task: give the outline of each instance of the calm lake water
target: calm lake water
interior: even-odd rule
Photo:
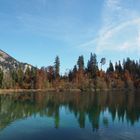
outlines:
[[[9,95],[0,95],[0,140],[110,140],[140,140],[140,94],[137,92],[130,93],[112,92],[114,93],[106,92],[101,93],[25,93],[21,93]]]

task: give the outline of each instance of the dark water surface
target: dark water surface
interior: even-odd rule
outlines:
[[[0,95],[0,140],[140,140],[140,92],[134,92],[130,93],[126,92],[112,92],[114,93],[106,92],[101,93],[27,93],[23,93],[8,95]]]

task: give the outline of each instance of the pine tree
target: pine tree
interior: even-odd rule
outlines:
[[[75,65],[73,69],[73,73],[76,73],[77,71],[77,66]]]
[[[35,89],[36,83],[36,78],[37,72],[37,68],[31,68],[31,88],[34,89]]]
[[[115,71],[118,72],[119,71],[119,67],[117,61],[115,64]]]
[[[114,72],[114,67],[111,61],[110,60],[109,67],[107,70],[107,72]]]
[[[73,72],[70,70],[68,74],[68,79],[70,83],[73,79]]]
[[[4,75],[2,70],[0,68],[0,88],[2,88],[3,76]]]
[[[79,56],[77,63],[79,70],[84,70],[84,58],[82,54],[81,56]]]
[[[21,67],[20,65],[17,71],[18,80],[19,88],[22,88],[23,86],[23,81],[24,73]]]
[[[59,79],[60,75],[60,60],[58,56],[56,56],[55,61],[54,70],[55,68],[55,79]]]
[[[53,66],[48,66],[47,69],[47,74],[49,82],[52,83],[55,77],[55,73],[54,68]]]
[[[73,69],[73,81],[74,79],[77,83],[77,80],[78,82],[77,75],[78,70],[76,64]]]
[[[88,62],[88,71],[90,74],[91,78],[96,78],[97,77],[98,65],[97,61],[96,54],[92,54],[91,52],[90,59]]]
[[[120,60],[119,62],[118,69],[119,73],[122,73],[122,69],[123,71],[122,66]]]

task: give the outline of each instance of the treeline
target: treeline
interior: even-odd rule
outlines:
[[[43,67],[40,69],[36,67],[27,66],[24,70],[23,67],[19,65],[17,68],[10,70],[4,70],[0,69],[0,88],[5,89],[43,89],[55,87],[56,80],[58,83],[60,79],[59,70],[60,72],[60,61],[58,55],[55,60],[55,65],[53,66]],[[57,84],[56,86],[58,87]]]
[[[70,71],[64,75],[60,75],[60,60],[58,56],[55,59],[54,65],[53,66],[43,67],[39,69],[34,67],[27,67],[27,68],[23,70],[21,66],[18,67],[13,70],[5,71],[4,72],[1,68],[0,71],[0,88],[7,89],[44,89],[53,88],[58,90],[73,89],[89,90],[106,89],[122,89],[126,88],[129,89],[140,88],[140,61],[136,61],[132,60],[129,58],[123,60],[123,62],[119,61],[115,63],[115,65],[110,61],[109,65],[106,71],[106,72],[99,68],[96,54],[91,53],[88,61],[87,64],[85,64],[83,55],[79,56],[76,64],[72,70],[68,70]],[[104,58],[100,61],[101,65],[105,64],[105,58]]]
[[[115,63],[115,67],[111,61],[110,61],[109,65],[106,71],[99,70],[96,54],[92,54],[91,52],[90,57],[90,59],[89,59],[86,67],[84,64],[84,58],[83,56],[79,56],[77,63],[78,64],[74,66],[73,70],[70,71],[68,75],[69,82],[71,83],[82,90],[87,90],[106,89],[115,89],[113,88],[120,89],[128,88],[132,89],[136,88],[140,88],[140,62],[132,60],[129,58],[123,60],[123,62],[120,61]],[[102,63],[105,64],[105,58],[103,58],[100,63],[101,63],[102,66]]]

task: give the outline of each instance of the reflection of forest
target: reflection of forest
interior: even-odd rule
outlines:
[[[111,115],[114,122],[117,119],[122,122],[125,120],[129,123],[133,124],[139,120],[140,114],[140,95],[137,93],[121,93],[117,92],[109,93],[106,92],[102,93],[81,93],[83,94],[77,93],[46,93],[48,94],[40,93],[34,93],[10,95],[0,95],[0,129],[4,128],[12,122],[17,120],[26,118],[32,115],[34,115],[34,116],[38,114],[41,116],[53,117],[55,120],[55,127],[58,128],[59,126],[60,115],[59,111],[60,107],[64,106],[66,108],[72,113],[73,113],[78,121],[80,127],[83,128],[85,127],[85,121],[86,117],[88,117],[90,122],[91,122],[93,129],[97,129],[99,128],[100,116],[101,112],[104,112],[107,108]],[[107,118],[104,118],[103,123],[107,125],[108,121]]]

